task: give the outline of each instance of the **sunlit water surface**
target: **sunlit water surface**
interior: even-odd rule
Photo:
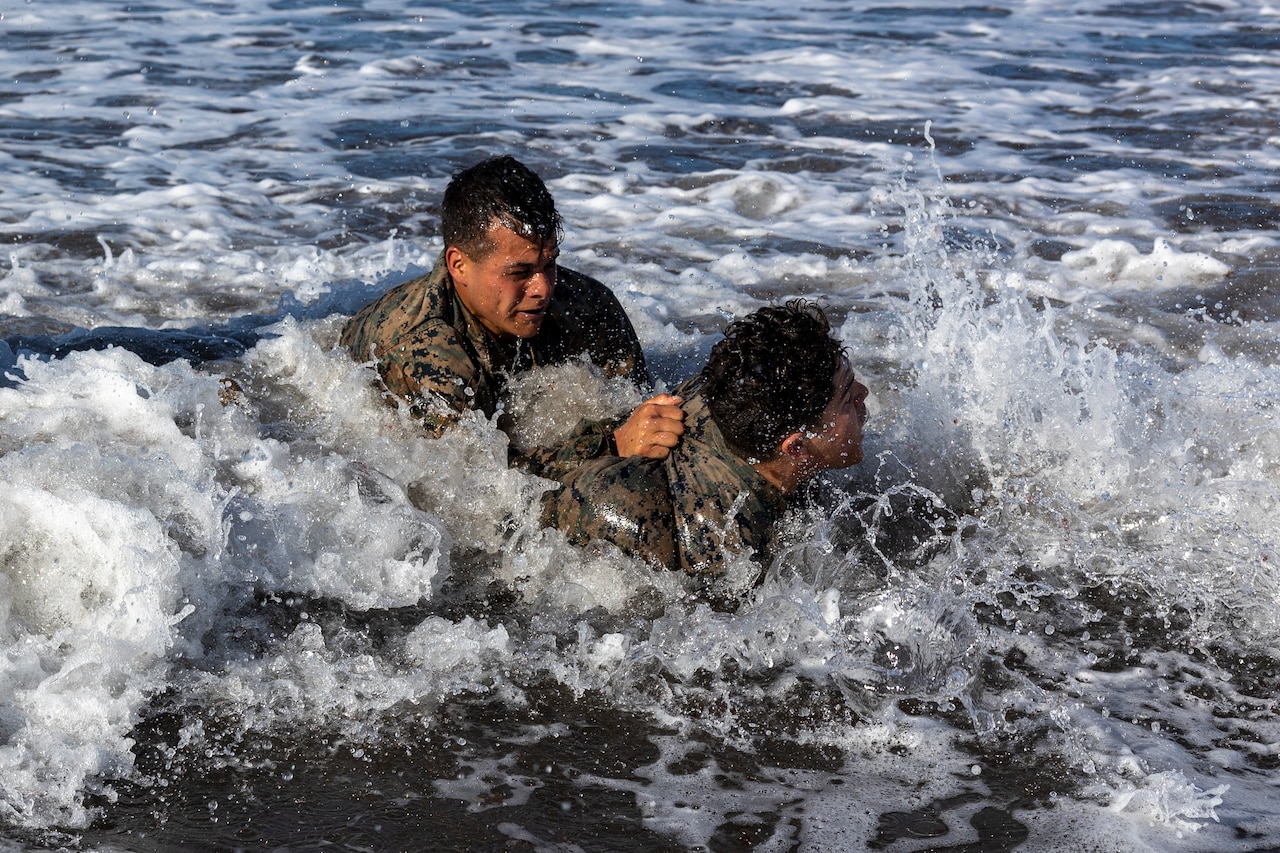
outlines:
[[[1280,658],[1277,222],[1280,218],[1280,10],[1264,2],[927,3],[463,2],[0,0],[0,369],[0,850],[515,850],[1256,851],[1280,849],[1280,734],[1275,697]],[[545,175],[566,217],[565,263],[607,281],[628,309],[663,386],[691,375],[729,318],[797,293],[825,305],[872,395],[864,464],[825,481],[788,522],[786,553],[733,614],[701,606],[679,583],[604,547],[575,548],[537,523],[543,482],[505,468],[506,438],[479,417],[434,442],[379,402],[367,372],[334,346],[344,317],[382,290],[429,267],[438,251],[438,198],[450,174],[485,155],[512,152]],[[536,377],[521,390],[522,425],[531,436],[632,399],[571,368]]]

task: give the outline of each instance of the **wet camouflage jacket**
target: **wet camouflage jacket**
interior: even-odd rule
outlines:
[[[359,362],[374,361],[386,390],[409,403],[413,412],[437,435],[449,422],[431,407],[431,398],[437,394],[455,410],[478,409],[490,418],[497,412],[504,388],[504,377],[536,367],[557,364],[584,353],[609,376],[627,376],[642,388],[651,384],[643,353],[631,323],[612,291],[596,280],[561,266],[549,310],[537,335],[530,339],[500,340],[488,332],[458,298],[441,258],[429,274],[399,285],[361,309],[345,324],[340,341]],[[529,450],[511,461],[539,475],[557,478],[579,461],[612,452],[612,423],[585,420],[570,438],[559,446]]]
[[[686,431],[679,444],[665,461],[639,457],[594,459],[581,466],[565,479],[563,488],[544,496],[544,521],[565,530],[572,541],[581,544],[596,538],[612,542],[627,552],[699,576],[723,574],[726,555],[750,549],[759,563],[767,560],[774,523],[785,508],[784,496],[751,466],[729,449],[692,380],[674,391],[685,397]]]

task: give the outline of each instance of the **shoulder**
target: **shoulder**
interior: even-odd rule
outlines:
[[[557,273],[557,289],[563,287],[576,294],[588,295],[595,294],[607,294],[612,296],[610,289],[598,279],[586,274],[564,266],[559,266]]]
[[[467,324],[458,307],[448,281],[439,275],[439,266],[433,273],[401,284],[367,305],[349,320],[344,328],[340,342],[358,362],[374,361],[385,388],[392,393],[412,401],[427,393],[439,394],[461,410],[475,405],[490,414],[496,403],[490,381],[480,362],[475,343],[468,335]]]
[[[666,473],[660,461],[638,456],[626,457],[604,456],[584,462],[563,479],[565,486],[564,492],[578,502],[621,510],[627,507],[656,502],[669,504]]]
[[[686,571],[697,574],[716,574],[724,571],[726,554],[750,550],[759,559],[778,509],[772,486],[744,460],[727,448],[700,394],[686,399],[686,433],[665,462],[676,526],[679,556]]]
[[[359,310],[344,326],[340,342],[359,358],[368,357],[370,346],[380,353],[394,346],[403,339],[422,329],[450,326],[451,294],[447,283],[434,273],[405,282],[391,289]]]
[[[660,462],[640,457],[604,457],[583,463],[565,478],[563,488],[544,497],[544,520],[566,532],[572,541],[581,544],[594,539],[612,542],[628,553],[652,559],[666,566],[674,566],[673,538],[674,532],[673,511],[664,469]]]
[[[617,297],[610,288],[595,278],[562,266],[558,271],[556,288],[553,299],[558,309],[566,313],[574,313],[613,318],[620,317],[625,320],[626,316]]]
[[[596,279],[571,269],[562,267],[558,270],[556,286],[546,320],[536,340],[549,364],[584,354],[608,376],[626,376],[641,388],[652,384],[639,340],[631,321],[617,298],[610,289]]]

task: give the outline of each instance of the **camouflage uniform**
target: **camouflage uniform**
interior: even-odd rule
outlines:
[[[431,273],[398,286],[359,310],[345,325],[340,341],[358,362],[374,361],[386,390],[409,403],[413,412],[437,435],[450,421],[429,407],[434,394],[458,411],[476,407],[492,418],[501,403],[505,377],[533,368],[561,363],[584,353],[609,376],[627,376],[641,388],[651,385],[642,350],[630,321],[615,296],[599,281],[560,266],[550,306],[539,332],[530,339],[500,340],[488,332],[457,296],[441,255]],[[532,473],[557,479],[580,461],[613,452],[612,422],[582,421],[572,436],[557,447],[532,449],[511,460]]]
[[[595,459],[581,466],[565,479],[563,488],[544,496],[544,522],[567,531],[571,540],[581,545],[595,538],[612,542],[628,553],[652,560],[666,567],[705,577],[724,574],[726,554],[750,550],[758,561],[767,561],[773,525],[786,506],[782,493],[728,447],[697,390],[695,378],[673,392],[685,397],[686,431],[679,444],[664,461],[640,457]]]

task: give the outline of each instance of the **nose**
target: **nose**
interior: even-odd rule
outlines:
[[[555,286],[556,273],[554,267],[542,269],[529,278],[525,290],[525,297],[539,299],[549,298]]]

